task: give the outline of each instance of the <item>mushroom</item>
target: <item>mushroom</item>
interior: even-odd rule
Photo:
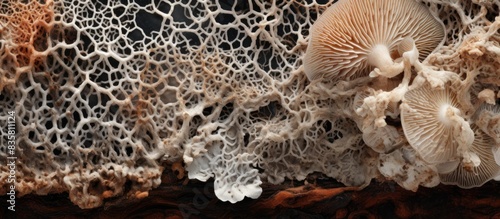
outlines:
[[[429,83],[425,83],[421,86],[410,90],[405,94],[401,106],[400,104],[402,126],[407,140],[410,144],[420,155],[425,161],[434,164],[449,162],[462,158],[464,165],[477,167],[480,162],[477,155],[469,150],[474,138],[474,133],[471,129],[469,124],[463,117],[457,98],[456,93],[448,86],[442,89],[432,88]]]
[[[474,141],[472,144],[471,151],[478,155],[481,161],[480,165],[471,169],[461,163],[458,166],[454,171],[446,174],[440,174],[440,179],[443,184],[448,184],[457,185],[462,188],[468,188],[477,187],[482,185],[488,181],[500,175],[500,167],[495,161],[494,156],[492,152],[492,147],[494,143],[493,139],[474,126],[473,127],[475,131],[475,136]]]
[[[401,52],[410,52],[414,62],[426,58],[444,39],[444,25],[433,17],[425,6],[412,0],[382,0],[376,1],[340,0],[325,11],[310,29],[310,38],[304,61],[304,70],[309,80],[321,79],[336,80],[343,80],[366,76],[375,67],[376,75],[383,75],[389,77],[395,76],[403,71],[404,67],[402,60],[393,61],[402,56]],[[414,43],[416,48],[411,48]]]
[[[500,106],[498,105],[483,104],[476,112],[473,117],[474,123],[484,132],[494,139],[497,144],[500,144]]]

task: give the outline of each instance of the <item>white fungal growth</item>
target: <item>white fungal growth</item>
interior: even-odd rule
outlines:
[[[500,174],[500,165],[495,162],[494,155],[492,152],[492,148],[494,148],[493,139],[488,136],[480,130],[475,127],[475,139],[471,147],[470,153],[471,155],[471,163],[461,162],[453,171],[447,172],[441,172],[440,175],[441,181],[446,184],[450,184],[457,185],[463,188],[468,188],[477,187],[496,177]]]
[[[496,111],[483,108],[482,103],[498,107],[500,90],[499,1],[433,0],[331,0],[325,3],[304,0],[172,1],[88,1],[66,0],[29,1],[4,0],[0,5],[0,125],[7,128],[8,112],[14,111],[16,116],[17,195],[69,192],[69,199],[82,208],[93,208],[120,197],[143,198],[148,191],[160,185],[162,172],[169,171],[173,162],[183,163],[188,178],[213,182],[216,196],[223,201],[237,202],[247,198],[257,198],[262,192],[262,183],[282,183],[286,180],[304,180],[309,174],[319,173],[350,186],[367,186],[373,178],[394,180],[407,189],[436,185],[440,176],[464,169],[476,171],[490,163],[490,156],[499,160],[500,120]],[[479,139],[470,130],[474,125],[497,145],[477,151],[474,144]],[[0,128],[0,163],[5,164],[10,154],[6,129]],[[0,193],[5,194],[8,189],[9,168],[0,164]],[[439,119],[439,98],[453,94]],[[466,172],[468,181],[481,181],[491,179]],[[425,107],[435,108],[426,114]]]
[[[473,120],[474,120],[476,125],[484,132],[492,138],[493,138],[496,143],[500,145],[500,105],[483,104],[477,111],[474,116]]]
[[[455,122],[460,122],[460,117],[456,114],[460,114],[460,110],[448,104],[444,104],[439,108],[438,113],[438,117],[439,121],[445,125],[445,126],[450,127],[454,126]]]
[[[462,156],[466,163],[473,162],[475,156],[468,151],[474,139],[474,134],[470,127],[469,123],[463,118],[463,113],[458,109],[459,105],[457,100],[457,96],[448,86],[444,90],[434,89],[428,84],[423,86],[409,91],[405,94],[403,102],[401,116],[403,129],[407,140],[426,161],[434,164],[452,161]]]
[[[386,73],[387,77],[393,77],[402,72],[404,67],[403,63],[401,62],[394,62],[394,61],[390,55],[390,52],[386,45],[375,45],[371,50],[371,51],[368,55],[367,59],[369,64],[378,68],[376,72],[382,72]]]
[[[412,147],[408,145],[406,145],[388,154],[380,154],[380,163],[378,168],[383,176],[395,181],[402,187],[408,190],[416,191],[420,185],[427,187],[433,187],[439,184],[440,180],[437,171],[436,167],[427,163],[420,158]]]

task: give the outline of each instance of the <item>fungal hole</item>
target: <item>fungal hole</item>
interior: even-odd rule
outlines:
[[[250,133],[245,133],[244,136],[243,140],[244,142],[244,147],[248,146],[249,142],[250,135],[248,134]]]
[[[57,156],[59,156],[61,153],[61,149],[60,148],[57,148],[53,149],[52,153]]]
[[[130,146],[128,146],[124,149],[126,149],[126,154],[129,158],[131,156],[133,152],[133,148]]]

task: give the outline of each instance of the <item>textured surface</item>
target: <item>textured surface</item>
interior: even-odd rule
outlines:
[[[131,201],[92,209],[80,209],[72,204],[67,198],[67,194],[55,194],[47,196],[37,196],[29,195],[19,199],[19,211],[16,216],[20,219],[37,217],[64,218],[171,218],[278,218],[286,217],[293,218],[429,218],[437,217],[442,218],[500,218],[500,199],[497,195],[500,191],[498,183],[488,183],[479,188],[466,190],[453,186],[447,186],[441,185],[435,188],[422,188],[415,192],[409,191],[390,183],[379,184],[375,183],[360,191],[347,191],[337,188],[338,184],[331,181],[319,181],[317,186],[300,187],[289,181],[284,185],[263,185],[264,192],[259,200],[247,200],[234,204],[218,201],[213,192],[213,184],[191,183],[186,186],[180,186],[163,184],[150,192],[150,196],[138,202]],[[0,217],[5,218],[14,215],[5,210],[3,201],[0,205]]]
[[[452,123],[445,115],[448,109],[458,107],[457,95],[448,87],[442,90],[433,90],[428,86],[424,86],[417,89],[412,90],[406,93],[405,98],[405,102],[410,110],[401,109],[401,121],[405,131],[406,138],[410,143],[419,146],[415,148],[419,153],[427,162],[432,163],[447,162],[455,159],[457,152],[456,146],[458,143],[454,141],[455,135]]]
[[[304,71],[310,80],[321,78],[328,80],[349,80],[365,76],[372,68],[385,66],[374,66],[373,59],[379,59],[385,55],[374,51],[377,46],[381,46],[388,51],[387,57],[398,58],[403,54],[398,52],[398,46],[405,37],[409,37],[413,39],[419,51],[421,60],[425,59],[444,39],[444,33],[443,24],[434,17],[425,6],[415,1],[399,0],[360,1],[352,0],[343,0],[330,7],[319,17],[310,30],[310,34],[308,48],[304,58]]]
[[[390,128],[382,129],[359,125],[366,121],[370,123],[380,110],[385,118],[391,107],[374,108],[361,119],[352,106],[357,94],[376,87],[369,77],[351,81],[333,81],[329,84],[310,84],[303,72],[302,59],[307,46],[310,26],[332,2],[302,1],[174,1],[155,1],[145,4],[140,1],[49,1],[26,4],[13,0],[2,0],[0,4],[0,122],[1,132],[0,163],[6,163],[5,132],[7,117],[3,112],[15,110],[17,122],[17,163],[18,195],[68,192],[70,200],[82,208],[102,207],[104,201],[120,197],[145,198],[151,189],[160,185],[162,171],[168,163],[183,162],[189,178],[205,181],[213,177],[215,193],[219,199],[234,202],[261,195],[261,182],[283,183],[285,179],[303,180],[312,172],[320,172],[349,186],[365,186],[375,177],[382,177],[378,171],[380,154],[364,144],[363,136],[392,136],[401,137],[397,108],[393,117],[385,119]],[[478,73],[458,87],[459,96],[471,96],[472,103],[460,103],[470,107],[464,111],[472,116],[479,92],[487,88],[498,94],[500,67],[499,32],[500,22],[498,1],[447,1],[425,0],[426,6],[444,22],[447,36],[445,44],[423,62],[427,67],[454,72],[464,80],[469,72]],[[0,175],[0,195],[7,191],[7,167],[2,165]]]

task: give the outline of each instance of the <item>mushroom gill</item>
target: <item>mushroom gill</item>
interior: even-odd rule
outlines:
[[[433,164],[445,163],[456,160],[463,157],[463,162],[477,166],[480,162],[475,154],[469,150],[474,138],[474,134],[469,124],[463,117],[458,100],[457,94],[448,86],[442,89],[432,88],[428,82],[421,86],[410,90],[405,94],[401,106],[401,121],[405,136],[410,144],[420,155],[426,162]]]
[[[479,129],[473,125],[473,129],[475,130],[475,137],[470,150],[479,156],[481,162],[478,166],[471,169],[461,163],[459,163],[457,168],[452,172],[444,174],[440,174],[440,179],[443,184],[447,184],[456,185],[462,188],[468,188],[477,187],[482,185],[488,181],[500,175],[500,167],[495,161],[494,156],[492,152],[492,148],[494,144],[494,140]]]
[[[364,1],[354,0],[340,0],[325,11],[310,29],[310,38],[304,61],[304,70],[309,80],[321,79],[334,80],[347,80],[369,75],[370,71],[376,68],[384,75],[391,77],[401,73],[404,67],[402,62],[393,62],[397,58],[402,56],[398,52],[398,46],[401,41],[406,38],[405,45],[414,41],[420,60],[425,59],[444,39],[444,29],[443,24],[434,18],[425,6],[412,0],[368,0]]]

